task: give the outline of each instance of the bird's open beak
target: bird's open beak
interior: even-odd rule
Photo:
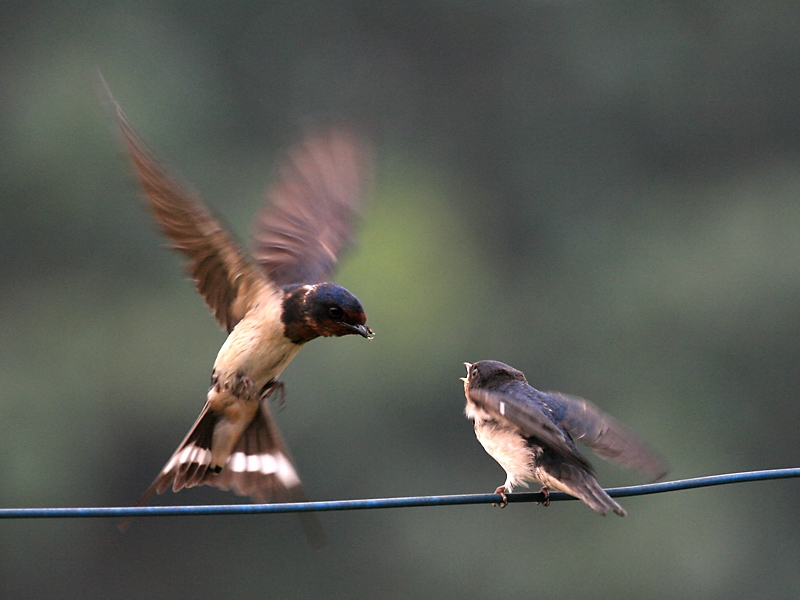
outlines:
[[[357,325],[343,324],[354,333],[359,335],[369,340],[373,339],[374,333],[372,329],[363,325]]]
[[[467,372],[468,376],[472,365],[472,364],[467,362],[462,363],[465,365]],[[463,377],[459,379],[465,383],[468,383],[468,377]]]

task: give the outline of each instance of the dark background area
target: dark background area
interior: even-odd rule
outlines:
[[[0,505],[7,507],[130,505],[150,483],[202,408],[211,366],[224,336],[144,211],[110,116],[98,94],[98,68],[148,143],[244,240],[280,152],[310,117],[348,115],[374,131],[379,157],[375,190],[354,247],[336,277],[362,300],[376,338],[313,341],[284,372],[287,407],[276,415],[313,500],[488,492],[504,481],[504,472],[481,448],[463,414],[462,362],[493,358],[521,368],[534,386],[585,395],[636,429],[667,456],[671,478],[800,465],[800,335],[800,5],[795,2],[560,3],[507,1],[331,2],[6,2],[0,5],[0,364]],[[108,519],[0,522],[0,595],[4,598],[484,598],[488,597],[795,598],[800,594],[797,483],[789,480],[623,499],[630,516],[601,518],[579,503],[384,510],[321,515],[332,544],[314,554],[293,515],[138,519],[124,536]],[[198,488],[157,498],[156,503],[238,503],[235,495]],[[606,486],[641,483],[635,476],[598,462],[599,480]]]

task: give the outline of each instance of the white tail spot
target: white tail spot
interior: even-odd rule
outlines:
[[[294,468],[285,456],[280,453],[277,457],[277,476],[284,485],[288,488],[296,487],[300,484],[300,480]]]
[[[261,457],[262,464],[261,465],[261,473],[266,474],[271,474],[275,473],[278,469],[278,463],[275,457],[271,454],[262,454]]]
[[[247,468],[247,456],[242,452],[236,452],[230,456],[228,463],[230,469],[235,472],[244,472]]]

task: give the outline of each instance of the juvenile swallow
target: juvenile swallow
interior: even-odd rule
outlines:
[[[252,260],[238,245],[198,197],[186,191],[156,162],[109,91],[116,118],[148,206],[163,233],[188,259],[188,269],[197,289],[229,335],[219,351],[211,373],[211,383],[203,409],[191,429],[138,503],[142,504],[152,492],[162,493],[171,486],[175,493],[185,487],[208,485],[249,497],[258,502],[303,500],[304,496],[299,477],[269,409],[267,398],[277,391],[282,396],[283,384],[277,379],[304,344],[318,337],[358,335],[371,340],[373,334],[360,301],[346,289],[327,280],[337,262],[337,254],[352,241],[352,226],[364,193],[371,167],[370,154],[354,131],[346,127],[332,127],[309,134],[289,151],[266,195],[269,201],[254,222]]]
[[[518,485],[528,486],[528,482],[539,482],[547,499],[549,490],[563,491],[581,500],[602,516],[610,510],[623,517],[627,512],[599,486],[591,465],[580,453],[573,440],[578,438],[602,457],[640,472],[655,481],[667,472],[662,458],[628,428],[585,399],[554,392],[541,392],[528,384],[523,373],[501,362],[485,360],[473,364],[465,363],[468,375],[463,379],[466,398],[466,416],[473,420],[476,437],[486,450],[507,472],[506,482],[494,491],[502,496],[501,508],[508,504],[507,495]]]

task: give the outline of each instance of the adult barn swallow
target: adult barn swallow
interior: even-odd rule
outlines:
[[[466,416],[473,420],[476,436],[485,449],[507,472],[506,482],[494,491],[502,496],[501,508],[508,503],[506,493],[511,493],[514,486],[537,482],[543,485],[542,491],[546,498],[549,490],[563,491],[578,498],[603,516],[610,510],[623,517],[627,512],[599,486],[590,464],[580,453],[573,440],[579,439],[601,456],[623,466],[634,469],[655,480],[667,473],[663,459],[628,428],[585,399],[554,392],[541,392],[528,384],[522,372],[498,361],[484,360],[473,364],[465,363],[468,375],[463,379],[466,398]]]
[[[250,497],[259,502],[304,499],[299,477],[269,409],[267,398],[284,387],[277,378],[302,347],[317,337],[357,335],[370,339],[373,334],[360,301],[346,289],[327,280],[337,262],[337,255],[352,239],[352,225],[364,193],[371,164],[369,152],[351,128],[332,127],[309,134],[290,150],[266,196],[270,201],[254,222],[254,252],[251,260],[200,200],[177,184],[155,160],[131,126],[122,109],[109,94],[120,129],[149,208],[163,233],[189,258],[189,270],[197,288],[228,335],[215,360],[205,405],[191,429],[141,499],[140,504],[154,491],[160,494],[171,486],[174,491],[199,485],[209,485]]]

